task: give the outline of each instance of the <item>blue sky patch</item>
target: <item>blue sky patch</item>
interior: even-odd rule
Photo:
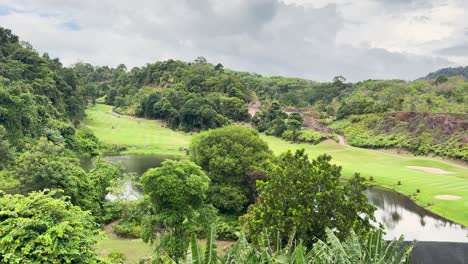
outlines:
[[[75,31],[79,31],[81,28],[76,22],[70,21],[71,22],[66,22],[61,24],[61,27],[67,30]]]

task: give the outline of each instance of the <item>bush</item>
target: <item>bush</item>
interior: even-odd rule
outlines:
[[[111,264],[124,264],[126,259],[124,254],[123,253],[112,251],[108,256],[108,260],[109,260]]]
[[[312,143],[313,144],[317,144],[324,140],[331,138],[333,138],[333,135],[323,133],[315,131],[309,130],[302,130],[299,136],[298,135],[298,140],[302,142]]]
[[[221,215],[216,224],[217,237],[221,240],[236,240],[238,237],[238,235],[241,230],[238,220],[237,216],[233,215]]]
[[[107,201],[104,205],[103,215],[101,219],[103,223],[109,223],[118,219],[122,216],[123,209],[123,205],[121,202],[117,201]]]
[[[124,238],[140,238],[142,234],[143,227],[140,225],[136,223],[132,222],[120,222],[112,226],[113,232],[118,236]]]
[[[99,143],[97,138],[91,130],[87,128],[83,128],[83,129],[77,131],[76,134],[76,141],[78,145],[78,148],[81,152],[90,154],[91,155],[99,155]]]

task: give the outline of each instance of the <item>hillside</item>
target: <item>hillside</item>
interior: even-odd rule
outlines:
[[[419,79],[430,80],[434,80],[441,76],[449,77],[458,76],[462,76],[467,79],[468,79],[468,66],[464,66],[466,67],[457,67],[451,68],[453,67],[445,68],[430,73],[424,77],[423,77]]]
[[[464,160],[468,160],[468,114],[462,114],[419,113],[416,112],[392,112],[394,113],[376,114],[370,114],[358,116],[353,116],[333,123],[332,127],[346,136],[348,144],[355,146],[369,148],[397,148],[409,150],[416,154],[425,155],[432,153],[441,156],[446,156]]]

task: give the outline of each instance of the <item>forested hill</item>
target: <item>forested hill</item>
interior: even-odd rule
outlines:
[[[9,30],[0,27],[0,125],[5,128],[9,138],[13,141],[18,141],[29,137],[33,138],[41,136],[57,137],[66,131],[69,126],[68,120],[76,120],[83,117],[86,106],[83,92],[73,69],[63,67],[58,59],[52,59],[46,54],[41,56],[27,43],[23,43]]]
[[[445,68],[441,69],[434,72],[430,73],[424,77],[420,78],[422,79],[429,80],[435,80],[440,77],[445,76],[443,77],[462,76],[467,79],[468,79],[468,66],[464,66],[466,67],[457,67],[451,68],[453,67]]]
[[[368,80],[351,84],[341,75],[328,82],[317,82],[304,79],[275,76],[269,77],[226,69],[221,63],[211,64],[202,56],[191,62],[172,60],[160,61],[129,69],[122,64],[114,68],[106,66],[95,66],[85,63],[79,63],[64,68],[58,59],[52,59],[46,54],[40,55],[28,44],[22,42],[8,29],[0,29],[0,125],[6,129],[7,136],[11,142],[21,141],[26,142],[25,138],[37,138],[44,136],[57,143],[73,148],[77,148],[73,138],[75,132],[70,120],[78,124],[88,104],[99,102],[112,105],[116,112],[148,118],[164,120],[168,127],[186,131],[200,131],[219,127],[238,122],[251,122],[260,131],[289,140],[315,143],[334,136],[299,128],[306,114],[314,119],[323,126],[332,125],[347,136],[366,135],[370,138],[348,141],[361,142],[360,146],[384,147],[425,148],[420,153],[436,152],[453,157],[468,157],[466,144],[467,136],[463,126],[452,133],[434,136],[431,127],[424,126],[433,122],[420,122],[421,128],[416,130],[409,124],[399,124],[401,128],[407,127],[405,133],[396,135],[388,130],[371,131],[363,125],[352,133],[344,127],[356,126],[355,116],[373,115],[384,124],[388,113],[403,112],[455,114],[468,114],[468,81],[460,76],[438,78],[434,80],[418,80],[410,82],[401,80]],[[289,116],[284,112],[285,108],[292,109],[301,108],[302,117],[298,115]],[[249,104],[262,105],[254,118],[249,114]],[[464,115],[457,122],[466,123]],[[446,149],[457,149],[456,154]]]

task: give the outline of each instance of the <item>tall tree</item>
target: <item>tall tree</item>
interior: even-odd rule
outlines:
[[[189,161],[175,161],[169,160],[162,163],[161,167],[148,170],[142,177],[143,189],[148,196],[154,209],[154,216],[147,224],[148,230],[144,235],[144,240],[149,241],[156,240],[158,249],[163,250],[171,256],[178,258],[182,257],[184,254],[189,242],[188,238],[191,232],[201,228],[209,226],[210,222],[214,220],[215,212],[213,207],[205,203],[206,195],[209,186],[210,180],[199,166]],[[160,230],[164,233],[158,240],[157,236],[153,230]]]
[[[241,221],[250,236],[255,237],[265,229],[273,234],[278,233],[283,242],[287,241],[289,236],[294,235],[299,240],[303,241],[306,246],[310,246],[319,239],[323,240],[326,236],[326,227],[335,230],[338,237],[344,239],[352,228],[358,232],[367,231],[372,228],[370,221],[374,219],[373,213],[375,209],[368,201],[364,191],[366,187],[364,179],[357,175],[345,184],[341,184],[341,167],[330,164],[331,157],[327,155],[322,155],[311,161],[303,150],[297,150],[294,154],[289,151],[281,155],[266,171],[267,181],[257,181],[257,187],[260,192],[260,197],[256,204],[250,206],[247,214],[241,217]]]
[[[216,207],[223,212],[240,213],[245,209],[247,205],[253,202],[255,190],[249,187],[249,172],[262,164],[270,157],[271,153],[266,143],[261,139],[256,131],[252,129],[235,126],[228,126],[202,133],[194,139],[190,148],[190,158],[207,172],[212,181],[209,192],[209,201]]]

